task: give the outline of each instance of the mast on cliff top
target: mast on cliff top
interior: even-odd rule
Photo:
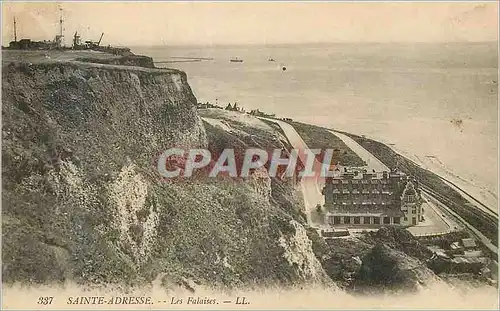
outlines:
[[[59,22],[60,26],[60,30],[58,35],[56,35],[55,42],[58,48],[65,46],[64,45],[63,27],[63,19],[62,12],[62,8],[59,8],[60,12],[60,18]]]
[[[14,42],[17,42],[17,32],[16,23],[16,19],[14,16]]]
[[[62,8],[60,8],[60,13],[61,11],[60,17],[60,21],[59,19],[60,25],[60,35],[62,39],[63,35],[63,21],[62,12]]]

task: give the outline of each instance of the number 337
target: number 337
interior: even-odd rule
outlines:
[[[37,304],[46,305],[51,304],[53,299],[53,297],[51,296],[47,297],[39,297],[38,300]]]

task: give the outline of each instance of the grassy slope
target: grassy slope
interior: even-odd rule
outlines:
[[[365,166],[366,164],[359,156],[347,147],[343,141],[331,133],[325,128],[298,122],[289,122],[296,130],[310,149],[319,149],[323,150],[328,149],[334,149],[338,148],[340,151],[340,158],[339,160],[341,165],[352,166]],[[322,161],[322,155],[317,156],[319,161]]]

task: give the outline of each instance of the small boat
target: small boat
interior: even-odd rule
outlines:
[[[273,58],[269,58],[268,61],[273,62],[275,61]]]
[[[230,62],[236,62],[240,63],[244,61],[242,59],[238,59],[236,56],[236,58],[232,58],[231,57]]]

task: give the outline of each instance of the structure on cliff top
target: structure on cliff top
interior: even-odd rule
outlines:
[[[335,176],[327,178],[322,193],[325,198],[325,222],[333,226],[339,225],[357,227],[376,227],[384,225],[407,226],[416,225],[423,220],[421,205],[422,201],[419,194],[417,181],[396,170],[389,172],[375,172],[369,173],[365,171],[361,172],[353,169],[343,168],[337,168]]]
[[[69,47],[65,47],[64,42],[64,33],[62,9],[59,21],[59,32],[53,40],[34,41],[28,38],[17,40],[17,22],[14,17],[14,41],[9,42],[9,49],[20,50],[41,50],[64,49],[70,49]],[[132,55],[130,49],[126,47],[101,46],[101,42],[104,34],[102,32],[99,41],[94,41],[88,40],[82,43],[81,36],[76,32],[74,33],[71,49],[76,50],[92,50],[99,51],[116,55],[121,55],[123,56]]]
[[[59,21],[59,33],[55,36],[54,40],[33,41],[30,39],[25,38],[18,41],[17,38],[17,25],[15,17],[14,19],[14,41],[9,42],[9,49],[24,49],[22,50],[30,49],[59,49],[64,48],[63,22],[62,9],[60,9],[61,13]]]

